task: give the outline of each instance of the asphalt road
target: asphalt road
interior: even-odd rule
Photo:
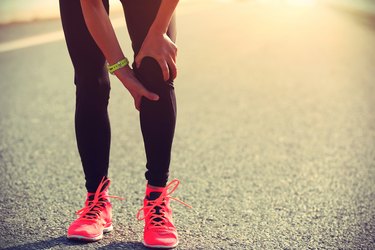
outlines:
[[[178,119],[170,177],[181,179],[181,185],[175,195],[194,207],[194,211],[174,203],[175,220],[180,234],[180,249],[375,249],[375,243],[375,84],[374,80],[375,50],[375,21],[370,17],[319,6],[295,6],[284,4],[258,4],[253,1],[243,1],[214,3],[194,1],[180,6],[178,19],[179,75],[176,84],[178,103]],[[74,97],[73,72],[64,41],[56,42],[0,53],[0,247],[8,249],[141,249],[142,223],[136,220],[135,215],[141,204],[145,185],[144,174],[145,159],[138,118],[130,97],[118,81],[113,78],[110,105],[112,140],[110,175],[112,181],[111,194],[126,197],[125,201],[113,200],[115,230],[98,243],[84,244],[67,241],[65,234],[69,224],[75,217],[74,212],[82,207],[85,195],[83,176],[75,142],[73,121]],[[43,34],[61,29],[58,19],[41,22],[0,27],[0,41],[4,42],[38,33]],[[129,56],[130,49],[124,28],[119,28],[119,36]]]

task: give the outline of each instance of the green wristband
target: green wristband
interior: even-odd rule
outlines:
[[[112,74],[114,74],[115,71],[128,65],[129,63],[128,59],[125,56],[125,58],[121,60],[114,64],[110,65],[109,64],[107,65],[108,71]]]

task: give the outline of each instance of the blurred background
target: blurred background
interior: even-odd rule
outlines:
[[[0,24],[15,22],[38,20],[58,17],[59,13],[58,6],[58,1],[34,0],[25,1],[19,0],[1,0],[0,5]],[[352,8],[360,9],[364,11],[374,11],[375,9],[373,0],[249,0],[252,2],[256,2],[266,4],[273,4],[277,3],[284,4],[299,4],[297,5],[313,4],[320,2],[338,4],[344,6],[349,6]],[[109,0],[113,9],[120,10],[122,4],[117,0]],[[220,2],[247,1],[245,0],[216,0]],[[183,0],[180,2],[196,2],[199,0]]]
[[[375,3],[371,0],[181,0],[177,9],[178,37],[178,76],[175,84],[178,108],[178,118],[171,164],[171,177],[182,180],[176,196],[194,207],[194,211],[173,203],[176,223],[180,234],[180,249],[375,249],[375,81]],[[142,223],[135,219],[136,211],[140,208],[144,190],[145,157],[138,116],[130,96],[118,80],[111,76],[112,89],[109,109],[112,129],[112,141],[110,166],[111,194],[126,197],[124,202],[113,201],[115,230],[99,242],[85,245],[68,241],[65,236],[68,225],[75,217],[74,212],[82,207],[85,195],[84,178],[76,146],[74,127],[75,87],[73,83],[73,70],[64,39],[59,18],[58,1],[44,0],[0,0],[0,249],[142,249]],[[132,51],[119,1],[111,1],[111,19],[125,54],[132,59]]]
[[[44,19],[55,18],[59,18],[59,1],[33,0],[28,1],[16,0],[1,0],[0,5],[1,6],[0,13],[0,24],[15,22],[32,21]],[[111,0],[111,6],[117,8],[121,5],[120,1]]]

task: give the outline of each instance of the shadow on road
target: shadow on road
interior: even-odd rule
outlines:
[[[30,243],[14,246],[6,248],[4,249],[46,249],[54,247],[60,245],[70,246],[75,245],[84,245],[88,243],[80,242],[70,241],[65,237],[67,236],[60,236],[60,237],[49,239],[44,240]]]
[[[56,246],[82,246],[90,244],[96,244],[94,243],[68,240],[65,236],[61,236],[59,237],[45,240],[14,246],[6,248],[3,249],[5,250],[16,249],[49,249]],[[142,243],[140,242],[116,242],[105,245],[96,247],[99,249],[136,249],[140,249],[144,250],[149,248],[144,247]]]
[[[115,242],[104,246],[99,247],[98,249],[128,249],[143,250],[148,249],[150,248],[146,248],[141,242]]]

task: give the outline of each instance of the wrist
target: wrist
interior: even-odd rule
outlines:
[[[134,77],[133,72],[133,71],[128,64],[127,66],[126,66],[115,71],[114,73],[119,80],[124,83],[125,82],[130,78]]]
[[[152,25],[149,30],[148,33],[148,35],[156,36],[160,36],[164,35],[167,31],[167,30],[165,27],[164,29],[161,27],[157,27],[159,26]]]
[[[125,57],[121,60],[120,60],[113,64],[109,64],[108,62],[107,67],[107,68],[109,72],[109,73],[113,74],[120,69],[125,67],[129,65],[129,62],[127,58]]]

